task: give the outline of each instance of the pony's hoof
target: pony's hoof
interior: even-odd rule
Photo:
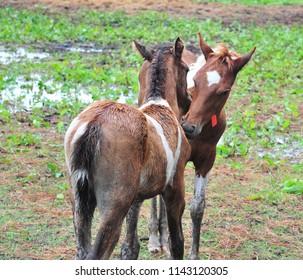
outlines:
[[[194,256],[192,255],[188,257],[190,258],[188,259],[193,260],[200,260],[199,256]]]
[[[169,246],[163,245],[162,246],[162,250],[166,255],[170,255],[170,251],[168,247]]]
[[[148,250],[149,250],[150,253],[156,254],[160,252],[160,247],[156,246],[149,246]]]
[[[169,247],[170,246],[162,245],[162,251],[166,256],[166,258],[167,260],[172,259],[171,253]]]

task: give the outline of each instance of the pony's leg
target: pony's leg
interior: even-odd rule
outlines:
[[[139,252],[140,248],[140,244],[138,239],[137,230],[137,226],[139,215],[140,209],[142,202],[143,201],[140,201],[136,200],[131,207],[126,217],[126,236],[121,249],[121,259],[125,259],[134,260],[138,259]]]
[[[121,215],[117,216],[112,213],[106,213],[106,217],[101,217],[102,221],[98,232],[96,238],[96,240],[90,252],[86,258],[90,260],[95,260],[99,259],[104,260],[109,259],[109,258],[117,243],[119,239],[121,232],[122,224],[125,217],[128,211],[124,211],[125,215]]]
[[[214,149],[208,158],[206,158],[203,162],[199,162],[199,164],[195,164],[196,172],[194,183],[194,197],[190,205],[190,212],[193,226],[192,237],[191,251],[190,252],[189,258],[193,260],[199,260],[199,254],[200,234],[202,221],[204,213],[205,205],[206,187],[208,180],[208,176],[214,162],[216,153]]]
[[[167,214],[165,204],[163,200],[162,196],[160,196],[160,210],[159,221],[160,225],[159,226],[160,240],[162,251],[166,254],[167,258],[170,258],[171,256],[169,247],[168,236],[168,229]]]
[[[107,199],[102,201],[98,200],[98,204],[100,215],[100,226],[96,238],[95,242],[92,247],[86,259],[92,259],[105,260],[109,258],[117,243],[119,239],[123,222],[130,208],[130,203],[124,203],[118,199],[112,201],[112,198],[107,197]],[[110,200],[110,202],[107,201]]]
[[[72,196],[71,194],[71,199],[73,211],[73,219],[76,239],[76,243],[77,249],[76,258],[81,260],[86,259],[89,252],[91,248],[91,228],[93,215],[96,207],[96,202],[94,196],[90,196],[89,203],[84,203],[87,204],[86,209],[81,209],[80,205],[82,204],[83,200],[87,201],[87,196],[85,199],[83,196],[79,195],[78,191],[74,190]]]
[[[199,174],[196,174],[194,184],[195,188],[194,193],[194,197],[190,205],[190,212],[193,226],[192,235],[192,240],[191,249],[190,253],[189,258],[193,260],[198,260],[199,258],[199,251],[200,235],[201,225],[203,217],[205,206],[205,196],[206,186],[208,178],[203,176]]]
[[[96,177],[95,190],[96,198],[100,216],[100,226],[94,243],[87,258],[88,259],[108,259],[115,247],[119,239],[123,222],[136,196],[140,174],[136,174],[132,177],[127,174],[127,179],[122,173],[115,176],[108,172],[108,178],[103,178],[100,176]]]
[[[148,247],[150,253],[156,253],[160,252],[161,246],[160,242],[158,237],[159,223],[157,215],[157,197],[153,197],[151,200],[151,211],[149,223],[149,233],[150,231]]]
[[[184,251],[184,240],[181,221],[185,205],[184,194],[184,186],[173,187],[167,186],[165,191],[163,194],[163,199],[164,199],[167,211],[167,215],[170,239],[170,247],[171,255],[173,259],[183,259]]]

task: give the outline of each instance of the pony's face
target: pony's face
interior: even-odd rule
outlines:
[[[188,113],[181,119],[181,124],[188,138],[193,139],[199,134],[200,134],[204,126],[211,121],[214,127],[216,124],[216,119],[220,114],[230,94],[230,92],[236,78],[237,74],[248,61],[255,49],[254,49],[247,55],[242,57],[234,53],[232,53],[223,45],[218,45],[218,49],[215,53],[208,45],[206,45],[200,35],[200,46],[206,60],[205,64],[197,72],[193,78],[193,87],[191,88],[192,100]]]

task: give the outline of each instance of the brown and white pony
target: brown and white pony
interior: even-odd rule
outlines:
[[[209,173],[212,168],[215,161],[216,153],[216,146],[226,127],[226,119],[224,110],[224,106],[229,96],[233,84],[239,71],[247,64],[255,50],[255,48],[247,54],[243,56],[230,52],[224,44],[218,44],[215,51],[205,43],[200,33],[198,33],[199,43],[203,56],[199,57],[194,65],[190,65],[187,82],[192,97],[192,101],[189,110],[187,111],[188,104],[179,102],[184,96],[178,96],[178,109],[174,112],[179,119],[181,112],[187,113],[181,119],[181,124],[190,142],[192,149],[190,159],[194,164],[196,173],[194,183],[194,197],[190,206],[190,211],[193,225],[191,249],[189,259],[199,259],[199,246],[201,225],[205,206],[205,194]],[[150,233],[149,248],[151,252],[158,252],[161,248],[169,255],[167,248],[167,231],[166,227],[164,206],[160,202],[160,217],[158,221],[157,217],[156,198],[153,198],[150,224]],[[140,74],[144,77],[146,65],[140,69]],[[192,57],[187,60],[188,65],[192,63]],[[157,234],[158,229],[160,232],[160,240],[158,239]],[[145,100],[141,95],[138,100]],[[139,75],[139,82],[141,86],[141,79]],[[140,94],[145,94],[140,89]]]
[[[144,51],[144,57],[151,63],[146,72],[147,78],[147,101],[138,109],[128,105],[109,101],[98,101],[89,106],[74,119],[68,129],[65,136],[65,153],[70,187],[77,247],[76,259],[108,259],[112,252],[119,238],[123,221],[129,210],[136,213],[136,208],[145,200],[159,194],[163,196],[167,211],[172,256],[176,259],[182,259],[184,252],[184,242],[181,221],[184,208],[184,171],[185,165],[190,155],[190,146],[180,125],[174,113],[166,100],[170,96],[175,96],[177,88],[183,88],[186,92],[186,76],[188,68],[181,58],[184,45],[178,37],[174,46],[166,46],[160,47],[154,52]],[[100,226],[94,244],[91,244],[91,228],[93,215],[96,207],[98,207],[100,218]]]

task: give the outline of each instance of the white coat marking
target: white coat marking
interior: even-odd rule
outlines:
[[[207,75],[208,87],[209,87],[214,84],[218,84],[221,79],[221,77],[218,72],[214,70],[215,71],[210,71],[206,73]]]
[[[75,133],[71,142],[71,148],[79,138],[85,133],[87,128],[88,122],[85,122],[80,125]]]
[[[163,130],[161,126],[156,120],[151,117],[147,115],[146,114],[147,119],[151,122],[156,129],[157,132],[160,137],[163,146],[165,151],[167,160],[166,175],[166,184],[168,183],[169,179],[170,179],[174,164],[174,160],[173,153],[170,147],[164,134]]]
[[[201,196],[204,196],[205,198],[206,186],[208,181],[209,173],[204,177],[200,175],[196,175],[195,177],[194,184],[195,193],[194,194],[195,199]]]
[[[170,180],[169,178],[169,183],[172,183],[176,168],[178,160],[179,160],[179,158],[181,150],[182,137],[181,134],[180,128],[178,125],[178,139],[177,148],[175,153],[174,162],[174,166],[172,172]]]
[[[70,135],[74,130],[76,128],[80,121],[78,117],[76,117],[72,122],[69,127],[65,135],[64,143],[66,156],[65,155],[66,161],[66,163],[69,174],[71,175],[71,170],[70,157],[74,147],[73,147],[76,141],[85,133],[87,128],[88,122],[85,122],[78,127],[78,128],[69,144],[68,142],[68,138],[69,140]],[[67,153],[68,149],[68,144],[69,146],[69,148],[70,154]],[[78,175],[78,179],[83,176],[82,175],[79,178],[79,173]],[[81,174],[85,171],[81,171],[80,174]]]
[[[79,182],[81,179],[82,184],[84,182],[85,178],[88,178],[88,174],[87,170],[83,169],[82,170],[80,169],[76,171],[75,174],[76,177]]]
[[[70,155],[68,153],[68,140],[72,131],[73,131],[75,127],[79,124],[80,121],[77,116],[71,123],[67,130],[67,131],[65,135],[64,142],[65,152],[66,164],[69,174],[71,174],[71,172],[70,157],[69,159]]]
[[[170,108],[170,107],[167,101],[162,98],[156,98],[158,99],[153,99],[144,104],[140,107],[139,108],[140,112],[141,111],[147,107],[153,105],[160,105]]]
[[[192,64],[189,65],[189,71],[187,75],[187,87],[188,89],[194,87],[194,78],[196,74],[206,62],[204,55],[200,55],[202,56],[199,56],[196,62]]]
[[[164,134],[164,132],[160,124],[154,119],[148,115],[145,115],[150,122],[152,123],[156,130],[160,138],[166,154],[167,163],[166,172],[166,185],[172,181],[175,171],[176,165],[180,155],[181,147],[181,141],[182,141],[180,128],[178,126],[178,141],[175,155],[174,157],[173,152],[169,145],[169,144]]]

